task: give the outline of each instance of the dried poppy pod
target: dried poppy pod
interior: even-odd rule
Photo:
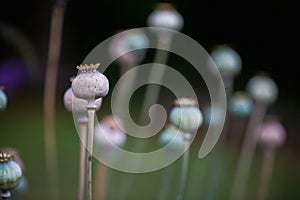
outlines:
[[[286,132],[284,127],[278,119],[277,117],[271,117],[269,116],[265,122],[260,126],[259,133],[259,143],[264,146],[268,148],[268,147],[272,148],[276,148],[280,146],[284,143],[286,136]]]
[[[146,50],[149,46],[149,40],[146,34],[140,30],[131,30],[129,31],[125,31],[120,33],[114,37],[112,39],[109,45],[109,49],[108,49],[111,56],[114,60],[119,57],[121,58],[116,61],[118,61],[122,62],[119,64],[130,66],[138,63],[142,61],[144,58],[146,54]],[[133,51],[137,49],[139,51]],[[131,52],[129,53],[124,53],[126,52]]]
[[[234,115],[240,117],[244,117],[249,116],[253,109],[253,101],[247,93],[242,91],[239,91],[234,93],[229,102],[229,111]]]
[[[13,157],[11,154],[4,152],[0,152],[0,182],[1,198],[4,199],[9,199],[11,195],[10,190],[18,186],[22,178],[22,171],[20,166],[14,161],[13,162]]]
[[[181,150],[184,148],[185,143],[184,138],[184,134],[179,130],[174,127],[175,126],[169,125],[162,131],[159,137],[159,142],[161,146],[164,146],[169,145],[165,148],[172,151]]]
[[[268,106],[269,105],[273,103],[276,99],[278,95],[278,89],[276,83],[266,74],[259,74],[251,78],[247,84],[247,90],[254,100],[257,103]]]
[[[4,88],[2,87],[0,87],[0,111],[6,110],[5,109],[7,105],[7,97],[4,91]]]
[[[215,48],[210,54],[213,60],[220,72],[223,78],[232,78],[237,76],[241,71],[242,66],[242,62],[240,57],[238,53],[233,49],[227,45],[220,45],[216,47]]]
[[[170,113],[170,120],[173,125],[178,128],[182,131],[185,132],[190,133],[197,130],[202,124],[203,120],[203,116],[202,113],[198,107],[196,101],[192,99],[186,98],[180,98],[176,100],[175,101],[175,105],[172,109]]]
[[[179,31],[183,28],[184,21],[182,16],[180,14],[174,7],[172,4],[168,3],[159,3],[154,10],[149,16],[147,20],[148,26],[153,27],[157,27],[166,28],[174,30]]]
[[[72,82],[72,90],[74,95],[78,98],[86,100],[89,102],[94,101],[99,98],[106,96],[109,90],[109,83],[107,78],[103,74],[98,71],[97,70],[100,64],[91,64],[89,65],[85,64],[83,65],[77,66],[77,67],[80,72],[75,78]]]
[[[86,108],[88,103],[86,100],[78,98],[73,94],[72,89],[71,87],[67,89],[64,95],[64,104],[66,109],[71,112],[75,112],[80,114],[80,115],[82,114],[86,116],[87,114],[87,108]],[[96,107],[96,111],[99,110],[102,104],[102,98],[99,98],[95,100]]]
[[[107,116],[103,118],[103,119],[95,128],[95,141],[97,142],[99,146],[104,148],[111,147],[114,145],[119,146],[123,146],[126,141],[126,135],[123,131],[119,126],[118,124],[122,125],[122,122],[118,119],[112,116]],[[118,123],[115,121],[118,120]]]

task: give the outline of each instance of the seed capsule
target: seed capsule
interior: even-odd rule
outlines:
[[[170,120],[173,125],[181,130],[181,131],[190,133],[191,132],[197,130],[201,125],[203,121],[203,117],[202,113],[198,107],[197,108],[196,103],[194,100],[186,98],[180,98],[175,101],[175,107],[173,107],[170,113]]]
[[[75,78],[72,82],[72,89],[73,93],[77,98],[84,99],[88,101],[92,101],[102,97],[106,96],[109,90],[109,83],[107,78],[97,70],[100,64],[94,64],[88,65],[83,65],[77,66],[77,67],[80,72],[80,74],[75,77]]]

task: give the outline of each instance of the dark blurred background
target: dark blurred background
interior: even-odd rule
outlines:
[[[279,98],[270,108],[268,112],[279,116],[287,130],[287,142],[283,149],[296,167],[300,168],[300,162],[298,158],[300,137],[298,133],[300,129],[300,122],[298,102],[300,102],[297,66],[296,24],[296,6],[289,1],[281,0],[224,1],[216,0],[206,0],[202,1],[194,0],[184,1],[174,0],[169,2],[173,3],[184,18],[184,27],[181,32],[189,36],[198,42],[209,52],[215,45],[224,44],[230,44],[240,55],[243,62],[243,68],[241,73],[235,80],[235,90],[243,90],[248,80],[259,71],[264,71],[270,74],[279,87]],[[28,119],[39,120],[42,115],[42,105],[44,73],[47,57],[51,12],[54,1],[39,1],[35,0],[17,1],[1,1],[0,24],[0,85],[5,87],[9,100],[8,109],[0,114],[0,123],[4,131],[13,132],[12,123],[28,123],[33,125],[32,131],[42,130],[42,124],[36,124]],[[97,45],[120,30],[147,26],[147,17],[159,1],[149,0],[112,0],[108,1],[90,0],[70,0],[67,5],[65,14],[62,47],[59,72],[57,107],[61,116],[69,116],[68,125],[72,126],[71,115],[63,111],[62,98],[63,93],[70,85],[68,79],[76,74],[75,66],[81,63],[88,53]],[[19,136],[15,133],[1,132],[0,146],[14,146],[23,151],[28,148],[23,142],[17,141]],[[32,144],[43,149],[41,135],[36,140],[31,138]],[[23,112],[20,118],[16,116],[18,112]],[[280,199],[295,199],[297,198],[285,198],[283,194]],[[299,172],[293,180],[300,178]],[[79,142],[73,138],[73,143]],[[59,123],[62,127],[67,124]],[[288,176],[295,176],[291,172]],[[37,151],[33,147],[31,151]],[[32,182],[38,183],[37,179]]]

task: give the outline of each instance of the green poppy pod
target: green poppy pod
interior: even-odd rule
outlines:
[[[173,107],[170,113],[170,120],[173,125],[178,128],[182,131],[188,133],[195,131],[201,126],[203,121],[203,117],[202,113],[198,107],[196,106],[196,102],[192,99],[184,98],[180,98],[175,101],[175,107]]]
[[[253,107],[253,102],[249,95],[247,93],[240,91],[239,92],[235,92],[234,94],[231,98],[229,102],[229,111],[234,115],[240,117],[244,117],[249,116],[252,111]]]
[[[184,136],[182,132],[174,127],[175,126],[168,126],[162,131],[159,137],[159,142],[161,146],[164,146],[168,145],[168,149],[173,150],[180,150],[184,148]]]
[[[0,111],[6,110],[5,109],[7,105],[7,97],[5,93],[6,92],[4,92],[2,87],[0,87]]]
[[[0,190],[2,191],[1,195],[2,199],[8,199],[10,198],[10,194],[9,190],[13,189],[13,188],[17,187],[20,182],[22,178],[22,171],[20,166],[14,161],[13,162],[13,157],[11,154],[3,152],[0,152]]]

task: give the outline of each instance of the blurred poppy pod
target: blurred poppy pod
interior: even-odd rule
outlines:
[[[251,78],[247,84],[247,90],[252,97],[257,103],[265,105],[269,105],[273,103],[276,99],[278,95],[278,89],[276,84],[268,75],[264,74],[259,74]]]
[[[95,128],[95,139],[100,148],[106,148],[106,149],[113,146],[113,145],[120,146],[124,145],[124,144],[126,140],[126,135],[118,125],[122,125],[121,119],[117,119],[112,116],[106,116]],[[118,120],[118,122],[115,121]]]
[[[71,112],[75,112],[75,113],[87,115],[87,108],[86,108],[88,103],[86,100],[75,97],[72,91],[72,89],[71,87],[67,89],[64,95],[64,104],[66,109]],[[96,110],[99,110],[102,104],[102,98],[97,98],[99,99],[96,99],[95,103],[97,107],[96,106]]]
[[[7,97],[4,91],[3,92],[4,88],[2,87],[0,87],[0,111],[6,110],[5,109],[7,105]]]
[[[182,150],[184,147],[184,136],[182,132],[174,127],[175,126],[169,125],[171,126],[167,126],[161,133],[159,137],[159,142],[161,146],[169,145],[165,147],[169,149],[170,150],[174,150],[174,151],[178,150]]]
[[[159,3],[154,10],[149,16],[147,20],[148,26],[152,27],[156,27],[172,29],[172,30],[179,31],[182,29],[184,22],[183,18],[176,10],[172,4],[168,3]]]
[[[113,37],[109,45],[109,52],[111,56],[114,60],[120,57],[120,60],[118,59],[121,63],[121,64],[132,65],[141,62],[144,58],[146,54],[146,48],[148,48],[149,44],[149,40],[146,34],[139,30],[132,30],[128,31],[124,31]],[[130,52],[131,53],[126,53],[126,52]]]
[[[197,106],[196,102],[192,99],[186,98],[180,98],[175,101],[175,105],[172,109],[170,113],[170,120],[173,125],[181,130],[181,131],[185,132],[190,133],[197,130],[202,124],[203,120],[202,112],[200,110]]]
[[[220,72],[223,78],[232,78],[238,75],[241,71],[242,66],[242,62],[240,57],[238,53],[233,49],[230,47],[226,45],[219,45],[210,53],[212,54],[210,54],[213,60]]]
[[[229,111],[234,115],[240,117],[244,117],[249,116],[252,111],[253,107],[253,102],[249,95],[245,92],[239,91],[234,93],[229,102]]]
[[[275,117],[269,117],[260,127],[259,131],[260,135],[259,137],[259,141],[263,146],[270,147],[275,147],[275,148],[282,145],[284,142],[286,137],[286,133],[285,129],[279,120]]]

